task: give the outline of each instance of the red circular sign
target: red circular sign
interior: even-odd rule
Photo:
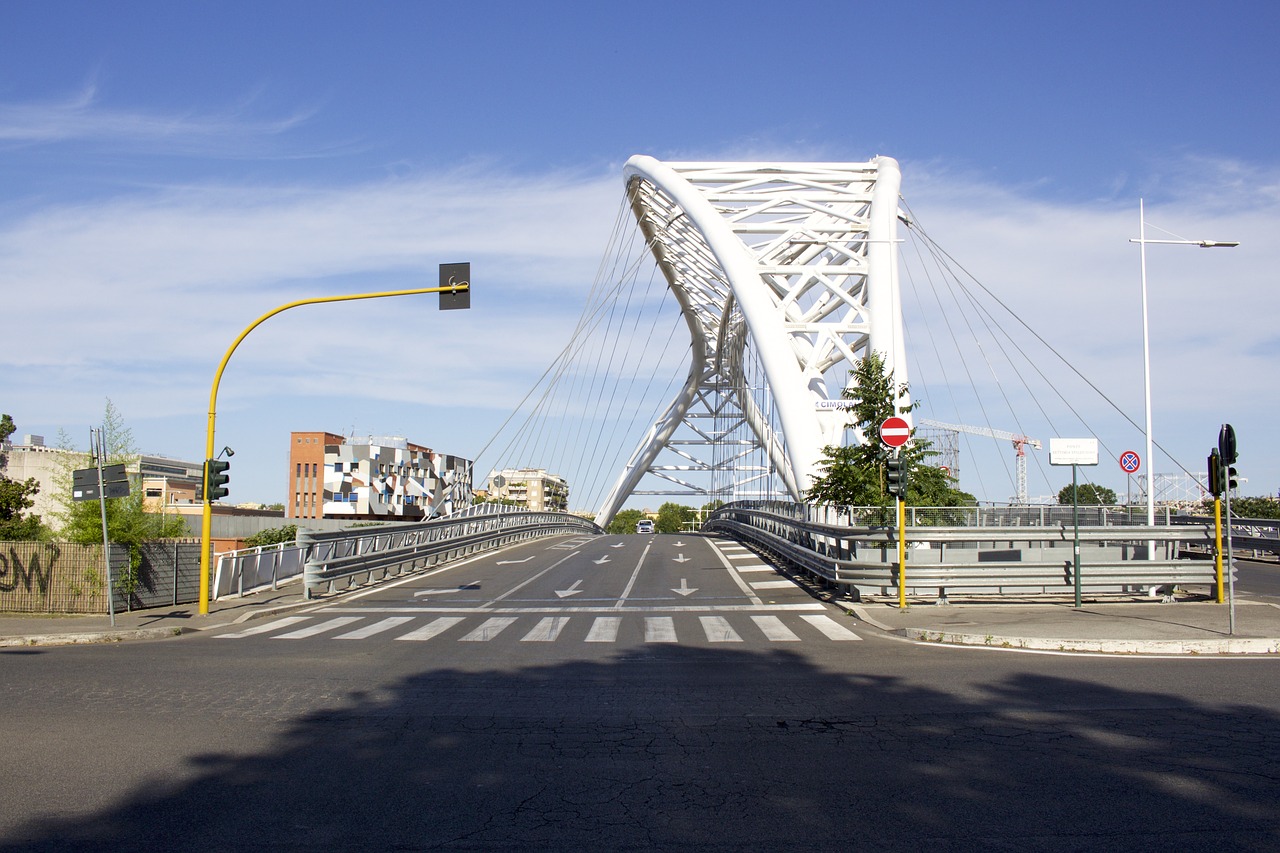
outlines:
[[[899,447],[906,444],[910,438],[911,432],[910,426],[904,418],[894,416],[888,418],[881,424],[879,432],[882,442],[891,447]]]
[[[1127,473],[1135,473],[1141,466],[1141,461],[1139,456],[1136,452],[1129,450],[1121,454],[1119,458],[1120,467]]]

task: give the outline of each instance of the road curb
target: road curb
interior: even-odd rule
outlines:
[[[916,641],[939,644],[983,647],[988,648],[1113,654],[1118,655],[1175,655],[1198,656],[1248,655],[1280,655],[1280,638],[1232,638],[1193,640],[1095,640],[1011,637],[957,633],[920,628],[904,628],[897,631],[900,635]]]
[[[0,637],[0,647],[12,648],[16,647],[111,643],[132,640],[154,639],[178,636],[193,629],[182,626],[166,626],[150,628],[36,635]]]

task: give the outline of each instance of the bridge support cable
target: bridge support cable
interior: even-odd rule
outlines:
[[[628,198],[637,222],[680,309],[690,334],[689,372],[680,391],[643,437],[596,516],[604,527],[647,474],[672,481],[674,470],[714,473],[716,452],[729,452],[734,462],[752,455],[733,456],[699,421],[724,419],[730,404],[751,433],[750,446],[759,449],[794,501],[800,499],[818,472],[824,446],[842,443],[846,415],[823,404],[840,398],[854,364],[872,350],[881,353],[899,386],[908,380],[897,273],[898,165],[885,156],[865,163],[665,163],[639,155],[628,161],[624,171]],[[769,403],[762,408],[747,385],[742,354],[749,341],[758,358]],[[696,461],[691,449],[701,444],[710,449],[711,461]],[[663,453],[673,453],[684,462],[670,467],[657,462]]]

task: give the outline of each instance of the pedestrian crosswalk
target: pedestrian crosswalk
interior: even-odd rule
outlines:
[[[314,637],[339,640],[364,640],[379,636],[405,642],[448,641],[479,643],[514,638],[521,642],[557,642],[614,643],[632,638],[647,643],[686,643],[799,642],[804,640],[845,642],[863,639],[846,625],[826,614],[791,614],[787,618],[769,613],[720,615],[700,615],[689,613],[679,615],[575,615],[504,614],[397,616],[380,618],[355,615],[331,616],[288,616],[217,636],[222,639],[243,639],[262,636],[278,640],[300,640]]]

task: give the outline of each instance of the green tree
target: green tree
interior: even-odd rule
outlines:
[[[842,395],[853,402],[851,425],[867,438],[862,444],[824,448],[824,458],[820,464],[823,472],[806,493],[807,500],[817,503],[881,508],[883,516],[894,499],[887,492],[885,464],[891,452],[871,437],[878,434],[879,425],[888,417],[910,413],[917,404],[907,404],[908,385],[895,387],[882,355],[872,352],[862,359],[852,373],[853,384]],[[905,462],[908,475],[907,503],[913,506],[962,506],[974,502],[974,496],[954,488],[954,480],[942,469],[928,461],[935,454],[926,440],[912,440],[898,450],[898,457]]]
[[[673,502],[667,502],[660,506],[655,524],[655,531],[659,533],[679,533],[685,529],[685,523],[696,519],[696,513],[692,508]]]
[[[295,542],[297,534],[297,524],[291,524],[280,527],[265,529],[249,537],[244,540],[246,546],[253,547]]]
[[[34,497],[39,491],[39,484],[33,477],[23,481],[12,480],[3,474],[7,464],[7,457],[2,450],[17,427],[8,413],[0,415],[0,541],[20,541],[41,539],[46,531],[39,515],[24,515],[24,511],[34,506]]]
[[[133,474],[130,478],[130,494],[126,497],[109,499],[105,502],[108,537],[111,542],[128,546],[131,557],[130,569],[119,579],[118,588],[130,593],[137,582],[137,572],[141,559],[139,547],[144,542],[157,539],[184,537],[187,533],[186,524],[180,516],[147,513],[139,475]],[[68,436],[61,434],[59,445],[66,450],[64,468],[55,480],[56,490],[55,497],[62,507],[58,515],[60,527],[58,534],[63,540],[79,544],[93,544],[102,542],[102,519],[99,501],[75,501],[72,496],[72,470],[89,467],[94,463],[89,454],[72,451]],[[108,398],[102,424],[103,464],[136,465],[139,455],[133,444],[132,431],[125,426],[122,416]]]
[[[1078,505],[1088,505],[1115,506],[1118,500],[1116,494],[1112,489],[1088,482],[1077,485]],[[1057,498],[1058,504],[1069,506],[1073,504],[1072,485],[1066,485],[1058,493]]]
[[[1272,497],[1260,497],[1232,496],[1231,501],[1231,509],[1233,517],[1253,519],[1280,519],[1280,500]],[[1213,514],[1213,502],[1211,498],[1203,502],[1204,512],[1207,516]]]
[[[617,534],[634,534],[636,530],[636,523],[646,517],[640,510],[630,509],[624,509],[617,513],[608,527],[608,533]]]

